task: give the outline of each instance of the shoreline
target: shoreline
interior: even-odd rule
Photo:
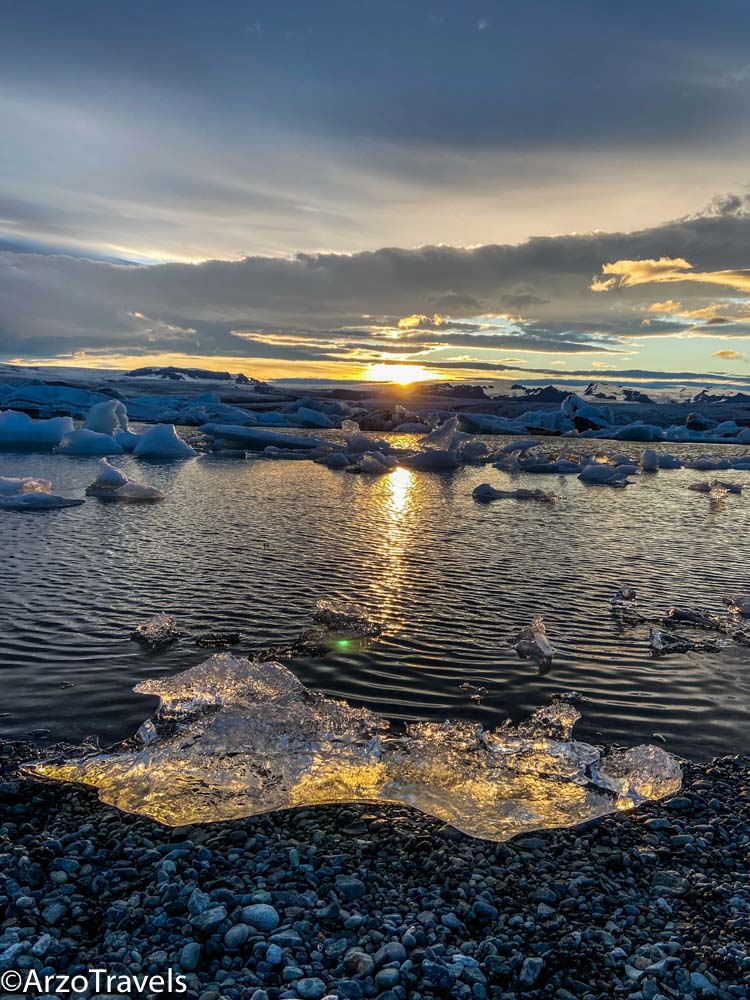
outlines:
[[[502,844],[472,839],[416,811],[394,806],[323,806],[173,830],[100,804],[93,790],[15,777],[25,752],[0,744],[0,866],[6,881],[1,885],[0,970],[34,968],[49,974],[105,967],[115,973],[166,975],[169,966],[188,977],[187,1000],[280,1000],[298,997],[397,1000],[445,997],[473,1000],[522,997],[595,998],[747,997],[750,986],[750,787],[750,757],[723,757],[704,764],[685,763],[683,790],[671,799],[568,829],[527,834]]]

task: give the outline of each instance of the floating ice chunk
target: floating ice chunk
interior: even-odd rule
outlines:
[[[134,450],[135,457],[142,458],[165,459],[178,459],[187,458],[195,455],[196,451],[181,438],[172,424],[156,424],[147,429],[141,436],[140,440]]]
[[[43,512],[82,505],[85,500],[65,498],[47,493],[33,492],[0,499],[0,507],[4,510],[20,512]]]
[[[608,463],[592,462],[583,469],[578,476],[578,479],[583,482],[592,484],[614,486],[620,487],[626,485],[626,478],[628,474],[627,467],[616,467]]]
[[[368,474],[383,474],[391,471],[397,465],[397,460],[392,456],[385,455],[376,451],[374,452],[365,452],[358,456],[356,463],[351,468],[352,471]]]
[[[164,499],[165,495],[159,489],[130,480],[116,489],[113,494],[112,499],[120,501],[131,502],[154,502]]]
[[[353,602],[322,599],[317,601],[314,620],[332,630],[349,632],[364,636],[378,635],[382,628],[363,606]]]
[[[552,708],[546,718],[539,713],[526,725],[489,731],[470,723],[425,723],[409,726],[405,734],[390,736],[387,722],[373,712],[311,693],[282,665],[219,654],[179,675],[142,682],[135,690],[161,698],[153,733],[142,734],[141,747],[40,761],[27,767],[33,774],[95,786],[102,801],[174,826],[234,819],[298,806],[365,801],[399,802],[441,819],[470,835],[501,842],[525,831],[575,825],[654,796],[674,794],[682,784],[679,766],[669,753],[651,746],[603,756],[597,748],[569,738],[576,711],[570,704]]]
[[[379,451],[391,451],[390,444],[386,441],[372,438],[360,430],[360,426],[356,421],[349,419],[342,420],[341,428],[346,444],[347,450],[356,453]]]
[[[689,460],[684,463],[685,467],[702,471],[709,471],[722,470],[731,468],[732,464],[731,459],[724,457],[702,455],[695,459]]]
[[[614,431],[611,436],[614,440],[641,442],[657,442],[665,440],[665,434],[664,429],[655,425],[646,424],[641,421],[635,421]]]
[[[731,597],[725,599],[725,603],[731,613],[746,617],[750,617],[750,594],[744,594]]]
[[[742,485],[719,480],[715,479],[708,481],[704,481],[691,484],[687,487],[692,491],[716,495],[724,495],[728,493],[736,495],[741,494],[742,490]]]
[[[125,452],[133,452],[140,441],[141,435],[128,430],[119,429],[114,432],[113,437]]]
[[[499,459],[493,463],[493,467],[501,471],[512,473],[516,473],[521,471],[522,467],[519,459],[522,453],[518,450],[513,451],[505,454]]]
[[[469,682],[464,682],[459,685],[459,689],[468,693],[470,700],[477,704],[481,704],[482,699],[488,694],[488,689],[484,687],[473,684]]]
[[[352,464],[347,455],[342,452],[333,452],[323,456],[316,462],[331,469],[344,469]]]
[[[636,602],[636,590],[632,585],[626,582],[620,585],[610,600],[611,605],[616,608],[630,607]]]
[[[659,457],[656,451],[650,448],[645,448],[641,454],[640,465],[641,469],[645,472],[656,472],[659,468]]]
[[[489,450],[487,446],[484,442],[477,440],[466,440],[460,444],[459,449],[460,460],[465,463],[480,463],[486,460],[489,454]]]
[[[540,489],[519,488],[514,490],[504,490],[496,489],[489,484],[485,483],[474,488],[472,495],[475,500],[486,501],[497,499],[519,499],[524,500],[528,499],[541,502],[552,503],[558,498],[553,494],[544,492]]]
[[[500,453],[519,453],[524,454],[530,450],[541,446],[541,441],[530,439],[532,440],[516,441],[511,442],[500,449]]]
[[[509,640],[510,644],[521,658],[534,660],[539,663],[550,663],[556,651],[548,641],[545,626],[541,617],[535,617],[529,626],[524,627],[520,632]]]
[[[102,458],[99,464],[97,477],[86,489],[87,496],[103,499],[126,501],[153,501],[163,499],[165,495],[158,489],[129,480],[123,472],[110,464],[106,458]]]
[[[454,415],[425,436],[419,444],[422,448],[443,450],[447,451],[456,450],[461,443],[467,439],[468,435],[459,430],[459,415]]]
[[[652,656],[657,657],[667,655],[684,653],[693,651],[704,652],[717,652],[729,645],[728,641],[719,639],[711,640],[692,640],[685,637],[656,628],[650,628],[649,641]]]
[[[333,427],[334,423],[329,416],[322,412],[303,406],[299,406],[293,415],[296,423],[301,427],[325,429]]]
[[[48,494],[51,492],[51,484],[49,480],[31,478],[31,477],[16,478],[12,477],[0,477],[0,498],[4,498],[33,493]]]
[[[157,613],[145,622],[135,628],[130,637],[152,651],[156,651],[166,647],[178,639],[180,635],[174,619],[163,613]]]
[[[128,432],[129,427],[126,406],[121,401],[113,399],[98,403],[91,407],[84,424],[84,429],[110,436],[114,435],[116,431],[120,430]]]
[[[33,420],[27,414],[11,410],[0,411],[0,446],[23,449],[50,449],[60,444],[63,437],[75,430],[71,417],[54,417],[43,420]]]
[[[683,464],[682,460],[670,454],[660,454],[658,457],[659,469],[672,470],[682,468]]]
[[[65,435],[55,451],[62,454],[77,456],[111,456],[123,453],[123,448],[112,436],[83,428],[79,428]]]
[[[92,489],[92,487],[112,490],[128,482],[128,477],[120,470],[111,465],[106,458],[102,458],[98,465],[97,477],[88,489]]]
[[[203,433],[212,438],[221,438],[230,442],[232,446],[237,446],[251,450],[262,450],[270,446],[282,449],[309,449],[325,447],[326,442],[307,436],[286,434],[248,426],[214,423],[207,423],[200,428]]]
[[[422,471],[439,471],[456,469],[460,463],[457,450],[435,449],[429,449],[401,458],[401,464]]]
[[[678,624],[719,631],[723,630],[723,622],[718,616],[709,612],[695,610],[690,608],[680,607],[673,607],[669,609],[664,621],[670,624]]]

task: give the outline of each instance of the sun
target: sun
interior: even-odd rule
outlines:
[[[407,385],[411,383],[431,380],[436,381],[440,378],[419,365],[375,363],[369,366],[364,376],[370,381],[395,383],[401,385]]]

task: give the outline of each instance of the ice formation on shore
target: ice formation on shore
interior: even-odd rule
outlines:
[[[557,701],[521,726],[488,731],[474,723],[423,723],[409,726],[404,734],[390,734],[387,721],[370,711],[310,692],[279,662],[256,662],[227,654],[218,654],[179,675],[139,683],[135,691],[160,697],[160,708],[139,748],[38,761],[27,768],[35,775],[97,787],[101,800],[125,811],[145,815],[170,826],[235,819],[298,806],[366,801],[404,804],[434,816],[475,837],[501,842],[525,831],[574,825],[677,792],[682,782],[678,761],[661,748],[649,745],[607,754],[570,736],[578,711],[569,704]]]
[[[152,502],[164,499],[164,495],[161,491],[154,487],[147,486],[131,480],[120,470],[111,465],[106,458],[102,458],[99,463],[97,477],[86,489],[86,495],[100,499],[115,500],[127,502]]]

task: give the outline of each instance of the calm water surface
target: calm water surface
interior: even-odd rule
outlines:
[[[644,606],[664,611],[675,602],[721,611],[723,596],[749,590],[747,497],[731,496],[715,505],[686,486],[712,475],[685,469],[638,477],[625,491],[583,485],[573,477],[508,476],[489,467],[468,467],[448,475],[400,470],[379,478],[333,472],[306,461],[239,461],[202,457],[182,463],[144,463],[126,457],[115,461],[130,477],[162,488],[168,499],[157,505],[115,505],[90,500],[82,507],[45,514],[0,513],[0,731],[18,737],[40,728],[52,731],[41,742],[99,737],[103,745],[130,734],[155,706],[130,690],[142,678],[181,671],[210,655],[186,637],[166,652],[148,655],[127,638],[133,627],[158,610],[174,615],[186,633],[225,628],[242,633],[241,652],[292,639],[310,623],[317,598],[356,599],[385,623],[385,635],[364,650],[341,649],[321,659],[297,660],[291,666],[306,685],[403,720],[471,718],[490,726],[523,718],[558,692],[574,690],[587,696],[577,734],[592,741],[633,744],[661,734],[670,749],[693,758],[750,749],[750,648],[650,659],[646,627],[625,628],[612,617],[608,600],[619,581],[632,580]],[[77,497],[94,477],[96,459],[0,453],[0,476],[46,476],[57,493]],[[540,613],[559,655],[544,676],[507,646],[507,636]],[[511,501],[477,504],[470,494],[484,480],[505,488],[528,486],[552,490],[562,498],[555,506]],[[669,445],[673,454],[719,453],[723,448]],[[488,689],[480,705],[474,704],[460,685],[466,682]],[[723,477],[750,485],[750,472],[728,472]],[[636,455],[640,447],[601,443]]]

